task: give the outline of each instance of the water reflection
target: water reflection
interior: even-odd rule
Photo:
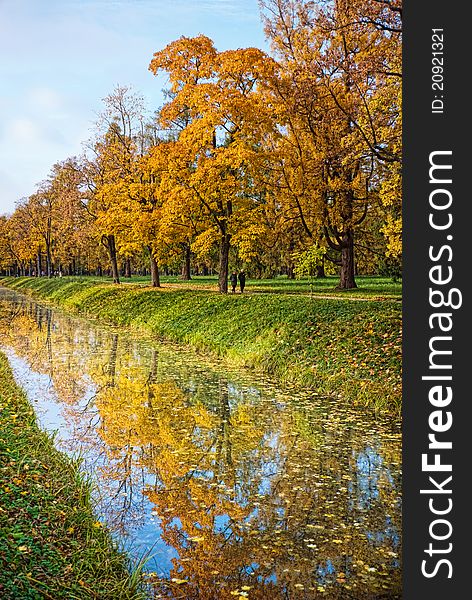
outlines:
[[[67,316],[5,290],[0,290],[0,344],[6,349],[16,373],[34,402],[44,427],[59,428],[58,445],[83,455],[85,465],[98,481],[97,512],[136,556],[152,547],[149,576],[155,598],[214,600],[229,598],[277,599],[326,598],[400,598],[400,516],[400,434],[392,424],[334,400],[279,390],[268,382],[249,380],[244,375],[229,372],[190,353]]]

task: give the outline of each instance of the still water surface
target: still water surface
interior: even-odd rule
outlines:
[[[28,394],[43,429],[56,432],[56,444],[62,451],[83,457],[83,467],[95,481],[96,516],[108,526],[121,546],[136,560],[146,554],[151,557],[146,565],[153,598],[211,600],[246,598],[262,600],[297,599],[362,599],[401,598],[401,437],[398,423],[335,399],[289,389],[280,389],[269,381],[236,371],[181,348],[65,314],[8,290],[0,289],[0,346],[8,356],[16,378]]]

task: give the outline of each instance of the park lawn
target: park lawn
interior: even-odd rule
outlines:
[[[72,311],[116,325],[129,327],[155,335],[162,339],[187,345],[199,351],[218,356],[239,367],[245,367],[269,375],[283,385],[294,385],[312,389],[322,394],[339,396],[349,401],[397,414],[401,412],[401,303],[394,299],[357,301],[344,297],[311,297],[305,294],[256,293],[224,295],[206,290],[169,287],[154,289],[139,284],[119,285],[98,282],[93,278],[63,278],[54,279],[16,278],[3,279],[0,283]]]
[[[394,299],[401,300],[402,288],[401,280],[395,281],[388,277],[374,276],[356,276],[357,288],[342,291],[335,289],[340,279],[336,276],[329,276],[325,278],[317,279],[302,278],[298,279],[290,279],[285,276],[279,276],[269,279],[247,279],[246,284],[246,293],[271,293],[309,295],[322,295],[356,299],[366,298],[375,299]],[[186,281],[178,276],[168,276],[162,275],[160,279],[163,286],[177,287],[184,289],[199,289],[211,291],[218,291],[218,276],[192,276],[192,280]],[[121,282],[125,284],[133,284],[145,287],[150,285],[150,277],[134,275],[129,278],[122,277]],[[68,280],[91,281],[98,283],[112,283],[112,277],[84,276],[82,277],[63,277]]]
[[[108,533],[95,518],[91,507],[90,486],[79,473],[79,465],[55,449],[52,439],[38,428],[33,411],[25,395],[15,383],[6,357],[0,353],[0,596],[1,600],[78,599],[142,599],[139,569],[130,574],[125,557],[116,550]]]

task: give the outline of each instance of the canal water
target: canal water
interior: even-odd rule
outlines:
[[[262,600],[297,599],[401,599],[401,439],[399,423],[338,399],[278,386],[271,381],[229,368],[215,360],[145,336],[68,315],[0,287],[0,349],[7,354],[16,379],[28,395],[42,428],[55,434],[57,448],[82,460],[82,467],[94,482],[95,513],[135,562],[145,556],[151,598],[210,600],[245,598]]]

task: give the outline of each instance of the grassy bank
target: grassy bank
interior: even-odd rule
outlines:
[[[7,286],[73,311],[115,324],[148,331],[160,337],[218,355],[237,365],[261,370],[284,383],[311,387],[324,394],[338,394],[351,401],[398,413],[401,405],[401,305],[393,300],[371,300],[357,301],[346,298],[312,298],[306,295],[289,295],[280,293],[223,295],[206,290],[174,288],[151,289],[136,285],[115,285],[92,280],[11,278],[0,282]]]
[[[15,384],[5,356],[0,353],[0,596],[3,600],[68,599],[137,599],[142,597],[137,589],[137,578],[128,573],[124,557],[115,550],[108,534],[93,515],[90,502],[90,487],[79,474],[78,465],[56,450],[50,437],[37,427],[33,411],[24,394]]]

